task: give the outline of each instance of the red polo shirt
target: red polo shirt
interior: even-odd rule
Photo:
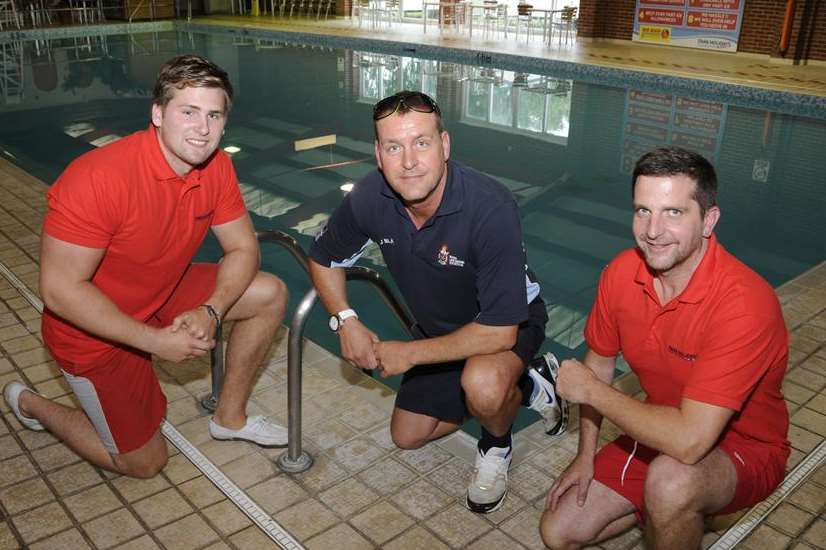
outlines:
[[[164,304],[181,278],[210,227],[234,220],[245,214],[246,210],[231,161],[220,149],[202,166],[193,170],[183,178],[174,173],[162,153],[152,125],[146,130],[137,132],[114,143],[86,154],[73,161],[47,192],[48,209],[43,231],[58,239],[86,247],[107,250],[91,281],[125,313],[145,322]],[[87,363],[111,349],[113,344],[95,337],[75,327],[46,310],[42,318],[42,333],[50,351],[64,363]]]
[[[779,303],[773,290],[764,280],[726,251],[712,235],[705,254],[685,290],[666,304],[660,304],[653,286],[653,277],[637,248],[624,251],[610,263],[601,276],[597,297],[586,325],[585,336],[588,346],[599,355],[611,357],[621,352],[639,378],[649,403],[675,407],[685,398],[731,409],[737,412],[724,432],[724,437],[733,432],[746,438],[786,448],[789,419],[781,389],[788,359],[788,337]]]

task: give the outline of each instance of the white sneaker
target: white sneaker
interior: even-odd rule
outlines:
[[[265,416],[258,415],[256,416],[249,416],[245,426],[237,430],[226,428],[216,423],[214,419],[210,419],[209,426],[210,433],[213,438],[219,440],[243,440],[252,442],[264,447],[278,447],[287,445],[288,437],[286,428],[268,420]]]
[[[569,419],[569,405],[567,401],[557,396],[555,386],[559,371],[559,365],[555,356],[551,353],[547,353],[541,357],[534,359],[528,366],[528,374],[534,382],[534,390],[530,402],[529,408],[539,413],[542,417],[546,435],[557,436],[563,434],[566,430]]]
[[[492,447],[485,453],[478,449],[473,475],[467,491],[466,504],[471,511],[484,514],[493,512],[502,506],[507,492],[508,478],[508,472],[512,457],[512,447],[501,448]]]
[[[20,410],[19,405],[19,396],[24,391],[28,391],[36,393],[26,385],[18,381],[11,381],[4,388],[4,398],[18,420],[25,428],[36,431],[44,431],[45,427],[36,419],[25,416]]]

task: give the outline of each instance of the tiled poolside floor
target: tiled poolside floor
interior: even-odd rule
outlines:
[[[213,442],[207,434],[207,418],[195,400],[209,390],[209,367],[203,360],[176,365],[160,362],[155,366],[169,400],[168,420],[300,542],[310,549],[542,548],[537,529],[546,490],[576,451],[576,432],[554,441],[544,435],[538,423],[516,435],[518,455],[511,472],[511,491],[503,508],[490,516],[478,516],[465,509],[461,501],[472,464],[472,442],[459,434],[415,452],[393,449],[387,427],[393,400],[392,391],[308,341],[305,352],[304,387],[304,445],[317,461],[309,471],[294,476],[281,473],[272,462],[283,450],[263,450],[243,442]],[[105,548],[135,549],[260,548],[277,547],[184,457],[170,446],[172,457],[163,472],[152,480],[131,480],[92,467],[48,434],[23,430],[3,402],[0,426],[0,549]],[[792,336],[792,359],[785,389],[794,425],[790,435],[794,448],[790,468],[826,437],[826,263],[778,289]],[[0,278],[0,385],[21,377],[46,396],[70,404],[74,398],[41,344],[38,312],[6,278]],[[5,161],[0,163],[0,262],[32,291],[36,289],[39,230],[44,211],[43,184]],[[744,544],[743,548],[826,548],[826,467],[822,467],[790,496]],[[250,401],[249,412],[265,412],[286,423],[286,331],[279,333]],[[638,530],[601,545],[604,549],[642,548]],[[710,545],[719,535],[710,532],[705,541]]]

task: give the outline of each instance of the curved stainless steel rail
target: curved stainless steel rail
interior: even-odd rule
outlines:
[[[211,352],[211,393],[201,399],[201,405],[207,410],[212,412],[216,410],[220,393],[223,385],[224,373],[224,362],[222,334],[219,326],[215,336],[216,345]],[[297,241],[289,235],[280,231],[267,230],[256,233],[259,242],[269,242],[277,244],[286,249],[296,260],[303,269],[308,273],[308,257]]]
[[[318,297],[315,289],[311,288],[304,296],[296,309],[291,322],[288,344],[288,449],[275,462],[285,472],[296,473],[309,469],[313,463],[312,457],[302,450],[301,431],[302,340],[306,323]],[[373,286],[398,320],[411,337],[420,337],[421,333],[408,312],[379,273],[364,267],[350,267],[345,270],[347,281],[363,281]],[[288,251],[305,271],[309,274],[309,257],[294,238],[280,231],[267,230],[257,233],[259,242],[269,242],[280,245]],[[202,406],[214,412],[223,382],[224,369],[223,362],[223,347],[220,333],[216,333],[217,344],[211,355],[212,367],[212,393],[202,400]]]

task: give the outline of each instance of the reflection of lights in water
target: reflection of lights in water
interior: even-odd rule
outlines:
[[[233,145],[231,145],[223,148],[223,150],[229,154],[235,154],[241,151],[241,148]]]
[[[355,183],[351,182],[346,182],[340,186],[340,190],[341,190],[345,193],[349,193],[353,188]]]

